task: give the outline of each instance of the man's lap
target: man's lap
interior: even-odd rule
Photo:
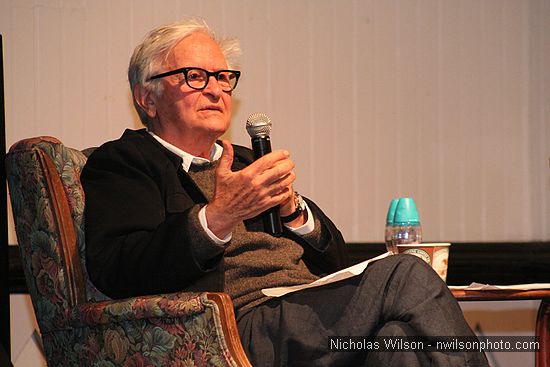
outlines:
[[[444,283],[426,263],[410,255],[397,255],[370,264],[362,275],[320,287],[308,289],[270,300],[249,310],[236,313],[242,341],[255,366],[289,365],[327,366],[355,364],[366,358],[366,353],[330,353],[329,348],[329,336],[374,336],[387,322],[400,321],[407,323],[408,334],[439,336],[473,335],[464,320],[460,309]]]

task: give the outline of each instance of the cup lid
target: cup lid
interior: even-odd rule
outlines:
[[[388,209],[386,221],[386,225],[393,225],[396,208],[399,201],[399,199],[392,199],[390,203],[389,209]]]
[[[394,225],[420,225],[420,220],[417,208],[413,199],[411,198],[400,198],[397,204],[394,217]]]

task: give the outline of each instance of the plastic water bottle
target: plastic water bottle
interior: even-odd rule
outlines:
[[[394,218],[396,209],[399,199],[392,199],[387,213],[385,231],[385,243],[387,251],[393,254],[397,254],[397,248],[393,241],[392,237],[395,229],[394,224]]]
[[[400,198],[397,204],[393,221],[394,230],[392,237],[392,245],[397,247],[400,244],[417,244],[422,242],[422,230],[420,222],[419,214],[413,199],[411,198]]]

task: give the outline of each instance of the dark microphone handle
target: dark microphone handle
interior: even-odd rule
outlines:
[[[269,136],[265,136],[267,137],[256,137],[252,139],[252,148],[254,152],[254,156],[255,160],[256,160],[265,155],[272,152],[272,150]]]
[[[278,237],[282,235],[282,225],[279,212],[279,205],[271,208],[262,213],[263,222],[265,231],[273,236]],[[255,160],[256,160],[272,151],[269,136],[264,137],[258,137],[252,138],[252,147],[254,154]]]

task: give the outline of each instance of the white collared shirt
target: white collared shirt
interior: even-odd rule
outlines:
[[[182,158],[182,167],[187,173],[191,165],[194,164],[199,165],[209,163],[209,162],[218,160],[221,156],[224,148],[217,143],[214,144],[210,153],[210,159],[194,156],[167,142],[153,132],[149,130],[146,131],[152,136],[161,144],[167,149],[181,158]]]
[[[169,143],[153,132],[147,129],[148,133],[167,149],[181,158],[182,158],[182,167],[187,173],[192,163],[193,164],[199,165],[218,160],[221,156],[224,148],[215,142],[210,153],[210,159],[194,156]],[[225,238],[221,239],[214,234],[208,227],[206,216],[206,205],[199,212],[198,214],[201,225],[207,234],[216,244],[223,245],[230,241],[232,237],[232,233],[228,234]],[[285,224],[287,228],[296,233],[302,235],[308,234],[314,230],[314,221],[313,216],[309,208],[306,203],[307,217],[307,221],[302,226],[295,228],[289,226]]]

